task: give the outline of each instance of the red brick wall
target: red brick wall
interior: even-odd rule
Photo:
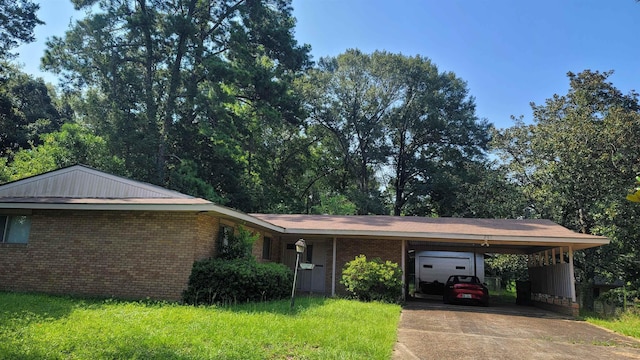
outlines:
[[[89,296],[110,296],[122,298],[143,298],[179,300],[188,280],[193,262],[213,255],[219,226],[218,220],[208,215],[192,213],[101,211],[33,211],[31,231],[28,244],[0,244],[0,290],[30,291],[60,294],[73,294]]]
[[[347,262],[351,261],[357,256],[362,254],[366,256],[368,260],[375,258],[379,258],[384,261],[388,260],[396,263],[401,266],[402,250],[402,245],[401,241],[393,240],[359,239],[342,239],[338,238],[336,242],[336,294],[345,294],[345,288],[340,282],[342,275],[342,270]],[[329,241],[327,261],[328,265],[327,270],[329,281],[326,289],[330,293],[331,285],[332,245]]]

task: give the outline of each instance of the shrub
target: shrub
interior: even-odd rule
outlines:
[[[283,264],[269,263],[259,263],[254,259],[242,259],[209,259],[195,262],[189,279],[188,288],[183,293],[183,300],[189,304],[225,304],[255,301],[266,301],[288,297],[293,281],[293,272]]]
[[[237,233],[223,234],[220,235],[221,238],[225,236],[227,237],[227,244],[219,243],[218,257],[227,260],[244,258],[245,259],[252,259],[253,257],[251,252],[253,245],[259,237],[259,234],[252,234],[249,230],[242,226],[238,226]]]
[[[389,261],[383,262],[378,258],[368,261],[365,255],[361,255],[346,264],[343,270],[341,283],[346,287],[353,297],[365,301],[370,301],[374,300],[388,302],[399,302],[401,298],[402,286],[401,270],[397,264]]]

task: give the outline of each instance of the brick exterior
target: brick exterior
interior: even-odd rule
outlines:
[[[203,214],[176,212],[88,211],[37,211],[33,210],[29,244],[0,244],[0,290],[28,291],[89,296],[111,296],[121,298],[143,298],[179,300],[188,280],[194,261],[214,255],[219,223],[216,218]]]
[[[351,261],[357,256],[363,254],[369,259],[378,258],[384,261],[388,260],[396,263],[401,266],[402,254],[402,242],[397,240],[359,239],[346,239],[338,238],[336,242],[336,294],[346,294],[346,290],[340,282],[342,275],[342,270],[347,262]],[[332,245],[332,242],[329,241],[327,261],[327,277],[328,281],[326,289],[330,293],[331,285]]]
[[[31,216],[32,222],[28,244],[12,244],[0,243],[0,291],[16,291],[134,299],[146,298],[178,301],[187,285],[194,261],[215,256],[220,225],[225,225],[237,228],[237,224],[205,213],[134,211],[76,211],[34,210]],[[344,294],[344,288],[340,283],[342,267],[361,253],[370,258],[376,257],[401,264],[401,241],[341,238],[336,240],[337,252],[336,293]],[[285,241],[277,234],[261,233],[252,250],[253,255],[261,262],[282,262]],[[325,294],[331,295],[333,255],[333,239],[326,239]],[[271,259],[262,259],[264,235],[271,238]]]

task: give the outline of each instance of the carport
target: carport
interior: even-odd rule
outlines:
[[[407,240],[407,252],[434,251],[467,252],[478,254],[513,254],[528,255],[528,269],[532,298],[536,305],[576,316],[579,308],[576,299],[573,257],[574,251],[605,245],[610,241],[604,237],[576,233],[548,220],[463,219],[440,219],[441,225],[446,225],[441,231],[445,232],[433,236]]]
[[[486,219],[371,216],[289,215],[252,214],[252,216],[281,228],[277,235],[286,243],[298,238],[311,239],[324,246],[326,253],[319,268],[326,280],[325,293],[333,294],[340,292],[339,281],[344,264],[359,254],[400,263],[403,269],[407,270],[407,257],[410,251],[437,251],[472,252],[477,254],[496,253],[527,254],[532,297],[536,304],[562,312],[573,314],[577,312],[573,258],[574,251],[605,245],[609,243],[608,238],[576,233],[549,220],[529,219]],[[409,281],[405,270],[403,274],[405,284]]]

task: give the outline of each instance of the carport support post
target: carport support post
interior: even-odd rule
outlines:
[[[331,291],[331,295],[335,297],[336,279],[336,266],[337,262],[336,257],[337,249],[336,251],[337,243],[337,238],[333,236],[332,262],[332,270]]]
[[[573,251],[572,246],[569,246],[568,249],[569,264],[570,268],[571,283],[571,287],[570,291],[572,300],[575,304],[576,300],[575,278],[574,266],[573,255]]]
[[[402,280],[402,301],[406,300],[406,289],[407,291],[406,282],[406,240],[402,240],[401,251],[402,251],[401,258]]]

